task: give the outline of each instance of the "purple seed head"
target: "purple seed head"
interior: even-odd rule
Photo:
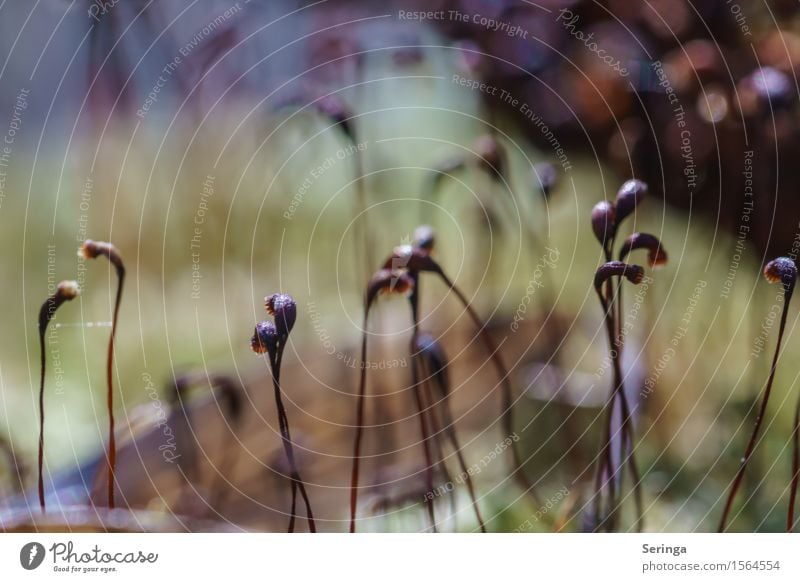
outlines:
[[[57,295],[63,300],[73,300],[81,293],[77,282],[72,280],[66,280],[59,283],[56,290]]]
[[[600,201],[592,208],[591,218],[592,228],[596,237],[605,250],[616,230],[616,210],[614,204],[608,201]]]
[[[647,194],[648,188],[646,184],[640,180],[634,179],[625,181],[617,193],[616,202],[616,225],[621,224],[623,220],[633,213],[638,205],[644,198]]]
[[[666,251],[657,237],[646,233],[634,233],[625,240],[620,250],[619,256],[621,261],[625,260],[630,252],[639,249],[646,249],[648,252],[648,263],[652,269],[665,265],[669,259]]]
[[[85,259],[94,259],[100,256],[104,256],[114,266],[121,281],[125,275],[125,267],[121,256],[118,250],[112,243],[95,241],[88,239],[78,248],[78,255]]]
[[[264,302],[267,312],[274,317],[276,330],[280,336],[284,337],[289,335],[295,323],[297,315],[296,301],[288,294],[277,293],[265,297]]]
[[[618,261],[610,261],[601,266],[596,272],[594,280],[595,289],[599,292],[605,282],[610,278],[616,276],[624,276],[630,282],[637,285],[641,283],[644,277],[644,270],[641,266],[628,264]]]
[[[251,348],[254,353],[259,354],[269,353],[270,355],[274,355],[276,350],[279,337],[274,324],[268,321],[262,321],[255,326],[254,333],[251,339]]]
[[[788,295],[792,293],[797,277],[797,269],[793,260],[787,257],[779,257],[769,262],[765,267],[763,272],[766,279],[771,283],[782,282],[785,291]]]
[[[414,287],[413,279],[405,272],[386,268],[376,272],[371,279],[368,285],[366,299],[366,305],[369,306],[374,301],[376,296],[380,293],[408,295]]]

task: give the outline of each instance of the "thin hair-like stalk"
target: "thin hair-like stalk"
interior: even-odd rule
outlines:
[[[487,330],[486,326],[463,293],[447,275],[439,264],[431,255],[429,251],[421,247],[414,247],[406,245],[395,248],[392,255],[385,263],[385,268],[400,261],[409,272],[427,272],[436,274],[461,303],[474,325],[489,354],[490,359],[500,379],[502,398],[502,406],[501,420],[506,436],[511,436],[513,432],[513,392],[510,381],[510,376],[499,354],[498,349]],[[513,475],[519,484],[537,503],[541,503],[533,484],[529,482],[523,471],[522,462],[516,443],[512,441],[511,446]]]
[[[419,386],[418,372],[425,378],[419,388],[424,402],[425,398],[424,386],[432,376],[442,395],[446,412],[446,422],[451,423],[452,419],[449,413],[449,404],[445,397],[449,391],[449,380],[446,368],[446,357],[443,350],[434,337],[419,331],[419,323],[420,269],[435,263],[431,257],[435,244],[436,237],[433,229],[424,224],[416,229],[414,246],[395,249],[394,255],[388,259],[387,263],[392,264],[398,257],[406,257],[409,275],[414,283],[409,298],[413,322],[411,347],[412,361],[415,365],[412,371],[412,379],[414,386]],[[453,427],[448,425],[445,431],[449,437],[459,459],[473,503],[481,530],[486,531],[478,508],[474,490],[463,460]],[[438,436],[441,432],[432,400],[430,407],[426,406],[431,424],[434,441],[438,448],[442,470],[446,483],[451,482]],[[450,496],[451,507],[455,520],[455,499]],[[434,507],[432,498],[429,506]],[[419,370],[415,369],[418,362]],[[432,490],[431,484],[428,491]]]
[[[769,282],[781,282],[784,290],[784,304],[780,321],[778,335],[769,375],[757,415],[756,422],[735,476],[724,508],[718,529],[720,533],[725,531],[732,506],[757,442],[760,431],[768,405],[782,344],[788,312],[789,305],[797,278],[797,269],[794,262],[790,258],[780,257],[769,262],[764,269],[764,275]]]
[[[433,461],[430,448],[428,427],[427,427],[425,406],[420,383],[419,362],[415,356],[411,362],[412,376],[412,389],[419,419],[420,427],[420,435],[422,442],[425,464],[425,474],[426,492],[433,492]],[[435,534],[437,531],[433,498],[425,503],[432,530]]]
[[[602,507],[602,498],[601,493],[604,476],[607,475],[607,482],[609,490],[609,505],[607,509],[610,514],[614,505],[615,493],[615,479],[611,451],[610,435],[611,431],[611,420],[615,401],[622,384],[622,377],[616,344],[614,331],[613,292],[609,299],[602,290],[596,289],[597,293],[604,315],[604,319],[609,341],[609,352],[612,363],[614,383],[605,405],[607,419],[604,431],[595,478],[594,507],[594,513],[596,521],[596,529],[600,529],[605,525],[607,518],[604,514]]]
[[[70,301],[79,295],[79,287],[75,281],[62,281],[58,285],[54,294],[48,297],[42,305],[39,312],[38,323],[40,350],[40,369],[39,406],[39,430],[38,453],[38,493],[40,508],[43,514],[46,510],[43,474],[44,452],[44,428],[45,424],[44,397],[46,370],[46,330],[57,310],[64,302]]]
[[[623,389],[620,393],[623,437],[622,456],[628,467],[632,481],[634,499],[637,515],[636,525],[639,532],[644,527],[643,520],[644,506],[641,489],[641,477],[634,452],[635,446],[635,431],[631,418],[632,413],[627,395]],[[624,262],[632,251],[640,249],[648,251],[648,264],[651,268],[656,269],[666,264],[669,256],[658,238],[650,234],[637,232],[626,238],[619,251],[619,261]],[[616,300],[616,335],[619,351],[622,351],[625,337],[622,331],[624,312],[623,303],[624,287],[620,285],[617,291]]]
[[[426,419],[426,408],[420,382],[420,363],[416,356],[416,347],[419,325],[419,271],[411,271],[409,275],[413,283],[409,296],[409,302],[412,315],[411,362],[411,378],[413,395],[419,417],[420,435],[422,442],[425,464],[425,472],[426,492],[433,492],[433,460],[430,448],[428,429]],[[434,501],[431,499],[425,503],[433,533],[437,532]]]
[[[426,374],[432,378],[434,385],[438,388],[442,411],[444,430],[457,457],[462,476],[467,487],[481,532],[486,533],[485,525],[481,515],[473,483],[458,440],[449,403],[450,389],[449,375],[447,369],[448,364],[443,350],[436,339],[426,334],[420,334],[417,343],[417,348],[420,354],[423,374]]]
[[[420,359],[420,374],[423,379],[420,389],[421,389],[425,409],[431,424],[431,431],[435,454],[436,454],[435,462],[439,468],[444,483],[453,483],[455,482],[447,467],[445,451],[446,431],[443,427],[435,408],[435,400],[430,392],[429,381],[429,373],[426,369],[425,362]],[[455,529],[457,508],[455,496],[450,494],[449,498],[450,514],[453,520],[454,529]]]
[[[597,271],[595,284],[598,295],[602,293],[597,277],[601,277],[605,283],[605,300],[601,299],[609,331],[609,349],[613,360],[616,356],[617,364],[614,368],[614,388],[610,399],[607,423],[608,446],[598,465],[595,481],[595,518],[599,520],[600,492],[603,474],[608,473],[611,506],[607,517],[613,530],[615,519],[615,473],[611,448],[611,431],[615,401],[619,399],[622,418],[621,431],[620,464],[626,464],[631,472],[637,513],[636,527],[641,531],[643,520],[643,503],[639,486],[641,481],[633,449],[634,436],[630,417],[631,413],[624,384],[620,362],[620,355],[623,345],[622,322],[623,314],[621,277],[615,295],[612,276],[603,274],[609,272],[609,266],[613,264],[613,252],[620,226],[626,218],[635,212],[637,207],[646,196],[649,187],[638,179],[629,179],[621,186],[614,201],[603,200],[593,207],[591,215],[592,229],[603,250],[606,264]],[[620,264],[631,250],[647,246],[650,235],[636,234],[626,240],[620,253]],[[628,277],[627,268],[623,267],[620,274]],[[597,528],[604,525],[604,521],[599,521]]]
[[[289,465],[292,497],[289,533],[294,531],[296,512],[297,492],[299,491],[306,508],[306,518],[310,533],[316,533],[316,527],[309,498],[306,491],[305,484],[298,470],[289,428],[288,417],[282,399],[280,376],[283,354],[287,340],[296,320],[297,312],[296,303],[290,295],[278,293],[265,297],[265,307],[268,313],[274,317],[275,323],[264,321],[257,324],[251,343],[252,350],[258,354],[267,354],[270,367],[282,443],[287,461]]]
[[[390,293],[407,294],[412,290],[414,283],[408,274],[388,269],[381,269],[373,275],[368,284],[364,302],[364,308],[362,330],[361,359],[359,382],[356,407],[355,431],[351,475],[350,498],[350,516],[349,533],[355,533],[356,525],[361,448],[363,436],[366,393],[366,382],[367,330],[369,311],[380,293]]]
[[[363,326],[361,350],[361,360],[359,384],[359,390],[357,396],[357,401],[355,427],[355,435],[353,451],[353,460],[351,472],[350,511],[350,520],[349,533],[355,533],[355,525],[357,505],[361,445],[363,434],[364,414],[364,410],[366,391],[366,366],[363,364],[366,360],[367,348],[367,330],[368,316],[370,305],[365,305],[363,320]]]
[[[634,284],[640,284],[645,274],[641,267],[616,261],[606,263],[597,270],[594,280],[594,287],[603,311],[609,343],[609,353],[614,373],[614,384],[605,406],[606,412],[605,428],[596,475],[594,505],[598,529],[607,525],[613,530],[615,526],[616,500],[616,488],[611,449],[614,404],[624,389],[620,358],[620,347],[616,337],[616,328],[614,314],[614,289],[609,300],[602,287],[617,276],[620,280],[617,287],[617,293],[624,277]],[[608,476],[609,498],[608,515],[601,517],[601,505],[600,498],[603,475],[607,470]],[[626,430],[625,423],[630,413],[624,403],[621,407],[623,418],[621,430],[624,436]],[[623,445],[625,440],[623,435]]]
[[[93,259],[99,256],[105,256],[115,269],[117,278],[117,287],[114,304],[111,331],[108,344],[106,372],[107,394],[106,401],[108,416],[108,449],[107,454],[108,480],[107,488],[108,500],[108,507],[113,509],[115,505],[114,496],[116,457],[115,424],[113,409],[113,385],[114,351],[119,313],[126,271],[121,257],[115,246],[111,243],[86,240],[80,248],[79,255],[86,259]]]
[[[316,528],[312,510],[305,486],[297,467],[286,411],[282,401],[281,395],[280,374],[283,352],[283,345],[281,345],[273,363],[273,384],[282,437],[282,441],[291,472],[290,478],[292,482],[292,523],[296,515],[296,497],[298,489],[305,504],[309,531],[315,534]]]

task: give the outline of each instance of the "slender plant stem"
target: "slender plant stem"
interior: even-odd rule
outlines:
[[[443,281],[456,296],[462,304],[476,327],[481,338],[490,354],[490,358],[501,380],[503,404],[502,419],[504,430],[509,438],[513,433],[513,395],[509,375],[499,355],[496,347],[484,324],[472,307],[466,297],[461,291],[440,268],[437,272]],[[536,503],[542,504],[535,489],[524,474],[521,458],[516,443],[512,440],[511,448],[514,477],[518,482],[532,497]]]
[[[273,377],[273,386],[274,386],[280,433],[286,456],[289,459],[289,454],[286,450],[286,419],[283,410],[282,400],[280,396],[279,388],[275,387],[275,379],[276,371],[276,365],[275,360],[271,358],[270,361]],[[297,483],[294,478],[293,462],[289,460],[290,469],[290,477],[291,501],[290,518],[288,528],[288,533],[294,533],[295,529],[296,517]]]
[[[369,309],[370,305],[366,305],[363,320],[359,390],[357,397],[357,405],[355,433],[353,452],[353,460],[351,474],[350,509],[350,525],[349,529],[350,533],[355,533],[355,525],[357,506],[359,472],[359,468],[364,419],[364,411],[366,384],[366,365],[365,365],[367,350],[367,324]]]
[[[469,471],[462,453],[460,444],[455,430],[455,426],[449,406],[448,395],[444,395],[441,403],[443,418],[444,429],[456,454],[459,465],[461,471],[470,496],[477,519],[482,533],[486,533],[485,525],[481,515],[473,483],[470,476]]]
[[[430,384],[428,380],[430,374],[426,367],[424,359],[420,358],[419,361],[421,376],[425,379],[421,388],[425,408],[428,412],[428,418],[430,419],[432,436],[436,454],[436,462],[440,468],[444,483],[455,483],[447,467],[445,454],[443,430],[434,406],[434,398],[428,389]],[[451,494],[449,498],[450,512],[452,517],[454,529],[456,528],[456,515],[457,509],[455,496]]]
[[[618,346],[615,340],[615,324],[613,312],[613,295],[610,303],[599,289],[597,293],[605,315],[605,319],[609,342],[609,348],[614,374],[614,385],[611,393],[606,403],[606,422],[602,446],[600,453],[604,460],[600,461],[605,467],[608,473],[609,502],[608,513],[598,524],[599,528],[605,527],[606,521],[612,530],[615,525],[614,511],[616,504],[616,493],[615,474],[611,452],[611,439],[614,404],[623,388]],[[595,501],[599,503],[595,506],[599,508],[600,489],[599,485],[602,481],[603,467],[598,472],[599,477],[596,481]],[[595,516],[599,519],[599,513]]]
[[[417,359],[415,355],[412,362],[412,388],[414,395],[414,399],[419,417],[420,427],[420,434],[422,442],[426,466],[425,471],[426,488],[427,492],[433,492],[433,464],[429,441],[429,437],[425,415],[425,409],[419,383],[419,372]],[[426,506],[433,533],[437,532],[434,506],[433,499],[426,501]],[[412,347],[416,341],[412,339]]]
[[[38,492],[40,507],[42,513],[46,512],[43,471],[44,457],[44,425],[45,421],[44,410],[44,396],[46,372],[46,334],[47,328],[56,311],[63,302],[74,298],[76,291],[71,294],[66,293],[60,282],[56,292],[45,300],[40,309],[38,317],[38,324],[40,351],[40,366],[39,409],[39,431],[38,454]]]
[[[771,366],[770,373],[756,419],[755,425],[731,487],[717,532],[721,533],[725,531],[729,515],[735,498],[745,473],[747,466],[755,448],[766,411],[776,371],[777,364],[781,348],[791,295],[791,291],[786,290],[784,294],[784,305],[780,322],[777,342]]]
[[[39,319],[40,361],[39,419],[38,463],[38,492],[40,508],[43,514],[46,510],[43,474],[44,450],[44,424],[45,420],[44,411],[44,397],[46,366],[46,358],[45,345],[46,329],[49,322],[54,301],[50,297],[41,308]]]
[[[644,506],[641,488],[641,483],[642,479],[634,453],[635,429],[631,420],[632,413],[629,407],[629,403],[623,389],[620,400],[622,405],[623,455],[626,455],[623,461],[628,466],[632,484],[637,517],[635,523],[638,532],[641,532],[644,527]]]
[[[115,425],[113,409],[113,384],[114,350],[118,319],[126,270],[120,261],[112,261],[115,267],[118,281],[112,323],[112,327],[108,347],[106,377],[107,375],[107,405],[109,422],[108,427],[109,436],[107,460],[108,464],[108,507],[112,509],[115,507],[114,494],[116,459]]]
[[[428,442],[428,433],[425,420],[426,412],[425,400],[419,374],[421,364],[416,353],[417,339],[419,332],[419,271],[408,271],[413,283],[411,294],[408,299],[411,309],[412,330],[411,337],[411,375],[412,389],[419,414],[420,430],[420,435],[425,453],[425,481],[426,493],[433,493],[433,461]],[[436,533],[436,518],[432,497],[425,503],[434,533]],[[447,470],[442,456],[442,466],[446,474]],[[431,418],[431,425],[435,425],[435,420]],[[446,483],[451,479],[445,477]]]
[[[615,516],[616,500],[617,470],[614,466],[613,459],[612,438],[612,420],[615,403],[620,393],[624,395],[624,386],[617,392],[617,386],[622,386],[622,375],[620,366],[614,365],[613,370],[613,383],[610,408],[608,412],[606,429],[607,443],[605,450],[604,461],[609,481],[609,497],[605,519],[611,518],[609,524],[613,531]],[[617,303],[616,299],[622,291],[623,286],[620,279],[615,290],[613,278],[609,278],[606,282],[605,289],[607,305],[613,322],[614,329],[621,329],[621,308]],[[616,240],[616,227],[606,247],[606,262],[613,261],[613,251]],[[618,339],[620,335],[616,335],[609,339],[609,350],[613,360],[614,354],[619,355]],[[620,457],[620,463],[624,454],[623,447]],[[624,433],[621,441],[624,448]]]
[[[293,463],[287,450],[286,435],[286,420],[283,409],[282,399],[280,394],[279,381],[279,367],[277,363],[276,356],[270,355],[269,360],[273,381],[273,385],[276,402],[276,407],[281,438],[285,453],[290,466],[290,471],[291,503],[290,518],[288,528],[288,533],[294,533],[296,518],[296,508],[297,484],[293,477]]]
[[[281,338],[277,351],[273,369],[273,383],[284,449],[290,468],[291,473],[290,477],[293,484],[293,497],[295,497],[298,489],[305,503],[308,526],[311,533],[316,533],[316,528],[312,510],[305,486],[297,468],[288,422],[288,418],[282,400],[280,382],[280,372],[284,347],[284,338]],[[294,519],[296,503],[293,499],[292,520]]]
[[[294,476],[294,471],[290,468],[290,484],[291,496],[290,519],[288,529],[288,533],[294,533],[297,514],[297,500],[298,488],[297,481]],[[279,425],[282,437],[282,440],[285,440],[286,426],[287,421],[284,415],[279,413]]]
[[[620,458],[627,466],[631,477],[637,516],[636,523],[637,531],[641,532],[644,526],[643,519],[644,508],[641,487],[641,477],[635,457],[635,431],[632,420],[632,412],[630,408],[627,395],[624,389],[624,380],[618,379],[622,386],[619,392],[622,420],[621,424],[622,438],[622,444]],[[623,291],[624,287],[621,283],[617,288],[616,299],[616,313],[615,317],[616,325],[616,349],[619,353],[620,359],[623,348],[624,338],[622,331],[622,323],[624,315],[623,308]]]

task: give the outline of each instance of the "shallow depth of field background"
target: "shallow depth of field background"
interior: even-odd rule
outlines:
[[[186,57],[147,111],[140,111],[167,63],[232,3],[206,0],[144,10],[145,2],[120,3],[84,38],[93,22],[82,5],[51,1],[0,8],[0,136],[5,135],[21,90],[30,90],[13,142],[0,200],[0,318],[0,432],[28,468],[26,488],[35,487],[38,362],[36,313],[54,282],[80,276],[82,297],[61,309],[55,322],[60,371],[52,366],[48,387],[47,465],[52,475],[67,474],[99,455],[105,438],[104,361],[114,283],[106,262],[87,263],[79,274],[76,249],[84,237],[114,241],[126,258],[128,273],[117,350],[118,419],[154,412],[146,378],[163,388],[175,373],[225,371],[268,388],[265,365],[247,347],[264,295],[278,290],[295,295],[300,313],[287,357],[286,398],[309,404],[289,407],[309,467],[324,456],[348,454],[358,371],[343,362],[357,356],[365,279],[396,246],[409,241],[419,223],[437,229],[437,256],[508,345],[505,355],[518,398],[515,411],[527,473],[553,507],[530,530],[579,530],[580,519],[571,513],[589,490],[600,428],[599,408],[610,386],[610,373],[597,373],[608,353],[602,313],[590,283],[603,254],[591,231],[588,212],[597,200],[612,199],[624,178],[646,174],[652,193],[625,229],[655,233],[670,253],[669,265],[654,272],[625,347],[628,388],[640,399],[637,452],[643,473],[648,530],[705,531],[713,529],[753,420],[752,405],[766,378],[777,329],[771,328],[763,354],[752,353],[780,290],[760,277],[762,263],[789,249],[799,218],[774,202],[796,193],[769,178],[758,179],[756,211],[768,235],[735,247],[742,199],[744,154],[719,146],[738,126],[732,80],[749,74],[740,54],[794,72],[798,19],[780,2],[773,13],[742,3],[753,34],[746,37],[725,2],[659,2],[635,8],[623,2],[594,3],[426,2],[422,10],[455,9],[513,20],[532,32],[527,39],[508,38],[481,27],[398,19],[398,9],[421,9],[413,3],[324,2],[304,7],[291,1],[244,2]],[[579,26],[642,70],[710,34],[698,22],[707,22],[731,71],[709,82],[728,100],[725,120],[703,121],[694,89],[678,88],[691,125],[700,187],[691,204],[674,153],[670,114],[644,116],[642,105],[664,99],[652,82],[614,77],[555,18],[565,5],[583,15]],[[746,479],[734,529],[774,531],[782,529],[790,471],[791,423],[797,397],[797,309],[792,308],[765,433]],[[477,408],[475,395],[496,386],[488,371],[453,394],[467,461],[474,464],[501,441],[496,390]],[[481,351],[457,302],[432,280],[423,291],[424,328],[443,335],[455,369],[472,367]],[[514,531],[540,510],[506,478],[504,461],[496,460],[474,478],[491,531]],[[401,392],[387,407],[392,436],[376,431],[369,446],[399,449],[379,462],[392,479],[420,469],[411,406]],[[509,153],[509,188],[473,167],[441,181],[438,197],[430,195],[434,168],[465,152],[492,127]],[[403,359],[409,315],[402,301],[380,301],[371,326],[370,360]],[[490,95],[454,83],[454,74],[506,87],[545,118],[563,145],[570,168],[566,172],[532,121]],[[331,93],[347,102],[362,151],[356,155],[342,131],[309,108],[278,107],[298,96]],[[425,525],[425,513],[417,504],[365,522],[364,530],[416,531]],[[556,249],[558,258],[532,297],[519,332],[508,330],[545,248]],[[625,164],[613,139],[635,126],[662,147]],[[370,371],[370,392],[402,390],[409,368]],[[548,314],[565,334],[551,374],[536,374],[553,348],[540,330]],[[531,164],[552,161],[561,178],[546,203],[538,191]],[[323,485],[342,488],[350,477],[348,458],[327,459]],[[250,455],[260,460],[280,445],[273,429]],[[365,180],[368,209],[355,216],[358,179]],[[757,157],[756,174],[774,174],[775,162]],[[10,467],[0,462],[0,488],[10,491]],[[345,519],[346,504],[326,509],[329,519]],[[457,529],[473,529],[471,513],[462,510]],[[775,134],[749,135],[764,150]],[[271,402],[265,398],[264,421],[275,424]],[[551,104],[555,94],[566,100],[568,114]],[[632,306],[638,289],[626,288],[626,307]],[[377,461],[365,467],[365,482],[374,478]],[[346,524],[332,521],[324,529],[342,531]],[[369,232],[366,248],[357,237],[363,227]],[[773,37],[780,29],[785,51]]]

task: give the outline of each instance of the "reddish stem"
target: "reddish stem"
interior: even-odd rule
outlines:
[[[309,499],[302,479],[297,468],[289,427],[287,414],[281,398],[280,373],[285,338],[281,338],[274,362],[272,360],[273,383],[283,446],[290,468],[290,478],[292,482],[292,514],[290,520],[290,534],[294,528],[296,504],[296,496],[298,489],[305,503],[308,526],[311,533],[316,533],[315,523]]]
[[[460,444],[456,433],[452,416],[449,406],[448,395],[444,394],[442,402],[443,420],[446,433],[456,454],[459,465],[461,471],[470,496],[479,525],[482,533],[486,533],[485,525],[481,515],[473,483],[470,476],[469,471],[462,453]]]
[[[365,306],[363,322],[359,391],[357,397],[356,429],[353,452],[353,461],[351,473],[350,512],[350,533],[355,533],[355,526],[358,492],[359,469],[364,418],[364,411],[366,384],[366,365],[365,365],[367,349],[367,320],[370,306],[368,302]]]
[[[411,366],[414,397],[419,417],[420,427],[420,432],[426,465],[425,470],[426,488],[427,492],[433,492],[433,463],[431,454],[427,424],[425,418],[425,408],[422,397],[419,382],[418,363],[415,356]],[[426,501],[426,505],[431,526],[433,533],[437,532],[433,499]],[[412,354],[415,343],[414,338],[412,341]]]
[[[614,372],[614,385],[606,405],[606,427],[600,452],[602,459],[599,463],[595,484],[595,517],[598,521],[598,529],[603,527],[608,519],[609,525],[613,530],[613,514],[616,503],[616,489],[614,479],[613,461],[611,457],[611,435],[614,403],[622,386],[622,377],[619,360],[619,353],[616,348],[615,335],[615,323],[613,311],[613,295],[610,303],[599,288],[597,294],[604,312],[609,342],[610,355]],[[609,516],[600,518],[600,501],[602,476],[606,470],[608,474],[609,500]]]
[[[111,333],[108,346],[107,361],[107,407],[109,419],[108,431],[109,439],[107,459],[108,465],[108,505],[112,510],[115,506],[114,494],[116,459],[115,426],[113,407],[113,372],[114,350],[118,318],[120,307],[125,276],[125,269],[121,261],[114,255],[110,255],[109,259],[115,267],[118,280],[112,323]]]
[[[772,362],[769,376],[758,413],[754,428],[741,461],[728,496],[718,529],[719,533],[725,532],[728,518],[735,498],[744,476],[747,466],[755,448],[766,411],[776,371],[777,363],[781,348],[791,295],[791,290],[787,289],[784,294],[784,305],[780,322],[777,343]]]

